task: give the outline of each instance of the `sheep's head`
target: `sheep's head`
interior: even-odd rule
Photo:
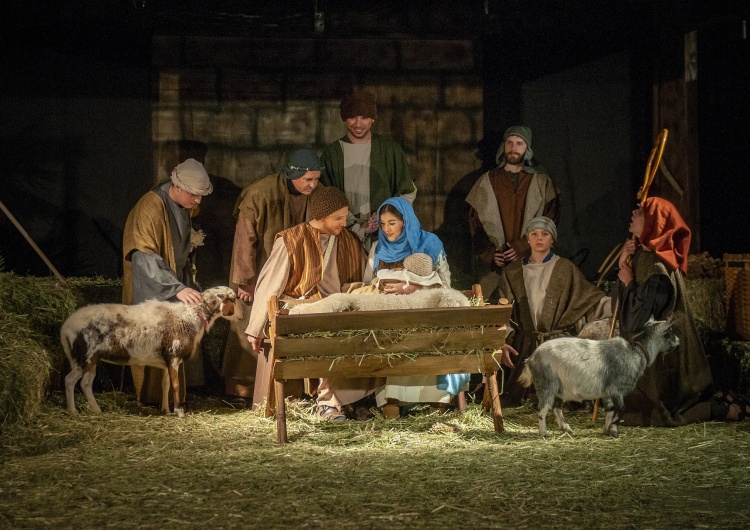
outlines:
[[[206,290],[201,293],[204,301],[204,306],[211,317],[221,317],[230,320],[239,320],[242,316],[242,308],[237,302],[237,295],[231,288],[224,286],[218,286]]]

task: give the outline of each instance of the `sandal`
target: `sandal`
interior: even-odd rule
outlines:
[[[335,407],[324,405],[318,405],[316,413],[317,417],[321,420],[337,422],[346,421],[347,417],[340,411]]]
[[[740,409],[737,414],[737,418],[733,421],[743,422],[750,419],[750,399],[741,394],[737,393],[730,389],[723,397],[723,402],[730,407],[735,404]]]

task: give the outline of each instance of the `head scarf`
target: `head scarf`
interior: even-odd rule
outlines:
[[[199,195],[204,196],[209,194],[213,191],[213,187],[211,183],[208,175],[202,164],[194,159],[189,158],[176,166],[172,172],[171,176],[171,180],[174,185],[193,195]]]
[[[316,153],[309,149],[299,149],[292,153],[288,162],[283,171],[287,179],[294,180],[300,178],[309,171],[322,171],[324,167]]]
[[[673,204],[667,200],[657,197],[651,197],[642,202],[641,206],[644,216],[644,226],[639,239],[642,245],[653,252],[667,265],[669,270],[673,271],[679,268],[687,275],[688,263],[688,257],[692,233]]]
[[[554,241],[557,241],[557,230],[556,225],[553,220],[547,217],[543,216],[538,216],[540,217],[535,217],[530,220],[525,230],[524,231],[524,235],[528,236],[528,235],[532,230],[540,228],[549,232],[552,236]]]
[[[421,226],[411,205],[408,201],[400,197],[393,197],[386,200],[378,210],[378,220],[384,205],[389,204],[395,207],[402,215],[404,222],[403,231],[394,242],[389,241],[382,229],[378,229],[378,243],[375,254],[374,266],[376,270],[381,260],[387,263],[392,263],[404,261],[406,257],[415,253],[423,253],[428,255],[436,266],[446,258],[442,242],[437,236],[429,232],[421,230]]]
[[[521,126],[512,126],[505,130],[503,137],[503,141],[498,150],[496,156],[496,161],[500,169],[506,165],[504,148],[505,142],[509,136],[517,136],[523,139],[527,146],[522,162],[524,169],[527,173],[545,173],[546,169],[535,160],[533,151],[531,147],[532,141],[532,132],[529,127]]]

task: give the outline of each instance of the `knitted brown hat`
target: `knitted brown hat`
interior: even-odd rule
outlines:
[[[309,198],[309,208],[310,214],[313,219],[320,220],[345,207],[349,208],[349,203],[343,192],[335,186],[325,186],[319,185]]]
[[[432,259],[428,254],[422,253],[415,253],[406,257],[403,262],[403,265],[406,270],[420,276],[429,276],[433,271],[433,263]]]
[[[343,121],[357,116],[361,116],[368,118],[377,119],[377,109],[375,97],[371,92],[356,92],[344,97],[340,104],[340,114]]]

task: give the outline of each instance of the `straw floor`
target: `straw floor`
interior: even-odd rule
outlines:
[[[328,528],[750,528],[750,423],[708,423],[673,429],[622,428],[617,440],[603,436],[602,422],[592,423],[586,410],[566,413],[575,435],[564,435],[555,429],[547,440],[538,437],[535,412],[530,406],[505,411],[506,432],[496,435],[489,417],[473,404],[464,415],[420,412],[395,420],[376,419],[338,424],[316,422],[309,404],[289,405],[289,445],[275,443],[275,423],[256,412],[235,409],[216,398],[192,397],[192,413],[183,419],[161,415],[117,392],[97,395],[104,414],[66,415],[62,396],[53,393],[33,422],[6,425],[0,437],[0,528]],[[86,410],[80,394],[79,410]]]

